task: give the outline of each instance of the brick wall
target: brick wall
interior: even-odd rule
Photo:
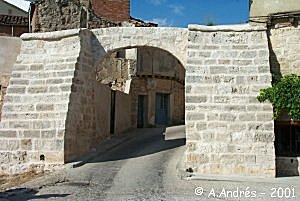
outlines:
[[[100,0],[102,1],[96,0],[91,0],[92,7],[96,15],[103,17],[116,22],[126,21],[130,19],[130,0]]]

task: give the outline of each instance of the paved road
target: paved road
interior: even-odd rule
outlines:
[[[163,129],[156,128],[154,129],[142,129],[134,131],[138,134],[138,136],[105,153],[92,159],[82,166],[73,169],[69,169],[61,175],[52,183],[48,181],[49,177],[45,177],[45,185],[40,185],[39,188],[33,187],[34,182],[26,185],[26,188],[9,191],[4,193],[0,193],[0,200],[21,200],[109,200],[113,201],[134,200],[285,200],[285,198],[271,198],[272,195],[279,197],[284,196],[293,196],[293,190],[296,197],[287,200],[300,200],[300,181],[298,177],[294,178],[274,179],[253,179],[238,178],[234,179],[228,178],[211,177],[205,178],[198,177],[199,180],[180,180],[176,175],[176,165],[183,153],[185,141],[181,139],[165,141],[162,135]],[[198,193],[204,192],[202,195],[195,195],[195,190],[198,186]],[[272,193],[274,187],[276,192]]]

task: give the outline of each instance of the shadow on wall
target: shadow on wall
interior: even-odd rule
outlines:
[[[299,176],[299,162],[297,157],[282,157],[276,156],[275,166],[276,168],[276,177],[278,177]],[[271,29],[268,29],[267,32],[269,51],[269,55],[270,69],[272,76],[272,84],[277,83],[275,82],[281,78],[282,78],[282,71],[280,63],[276,54],[273,47],[271,39]],[[276,134],[274,143],[275,149],[278,148],[277,144],[275,143],[280,143],[276,139]],[[274,133],[276,133],[276,127],[274,127]],[[279,151],[277,150],[274,152],[276,153]]]
[[[80,51],[72,81],[71,91],[66,122],[66,126],[64,144],[64,162],[70,162],[96,149],[97,145],[107,139],[112,134],[118,134],[130,128],[131,128],[131,121],[128,114],[132,113],[137,114],[137,112],[132,112],[131,107],[133,102],[130,96],[120,93],[116,93],[114,96],[110,91],[109,87],[105,85],[99,86],[101,85],[96,79],[96,67],[110,52],[105,50],[93,32],[86,30],[80,30]],[[161,90],[165,91],[165,88],[169,88],[164,85]],[[184,111],[184,102],[182,107]],[[115,125],[111,124],[112,121]],[[184,87],[182,91],[184,93]],[[113,50],[117,51],[118,49]]]
[[[268,42],[269,50],[269,57],[270,67],[270,71],[272,75],[272,83],[276,82],[276,80],[280,79],[282,76],[281,71],[281,67],[276,54],[274,51],[271,39],[271,32],[269,28],[267,31]]]
[[[2,192],[0,192],[0,200],[2,200],[21,201],[44,199],[55,198],[64,198],[71,194],[51,194],[39,195],[35,195],[39,192],[37,190],[26,188],[18,188],[16,189],[9,190]]]
[[[276,157],[276,177],[282,177],[295,176],[299,176],[299,162],[297,157]]]
[[[109,123],[106,127],[107,122],[103,122],[97,121],[97,111],[95,100],[95,92],[98,88],[95,74],[94,63],[95,58],[103,57],[106,53],[106,52],[94,35],[88,30],[80,30],[80,39],[81,49],[77,61],[73,81],[72,80],[71,92],[67,115],[66,124],[64,147],[65,162],[68,162],[87,153],[93,149],[109,135]],[[98,127],[97,123],[103,123],[103,130],[97,131]],[[107,96],[102,94],[103,99],[107,102],[111,101],[106,100]],[[102,118],[106,120],[110,118]],[[104,115],[108,114],[104,112]]]

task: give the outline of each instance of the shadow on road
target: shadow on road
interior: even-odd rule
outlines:
[[[98,162],[103,162],[121,160],[149,155],[168,150],[173,149],[185,145],[186,139],[177,139],[164,141],[164,136],[165,128],[146,128],[144,129],[137,129],[133,130],[135,137],[113,148],[104,154],[103,155],[99,155],[88,161],[86,163],[93,162],[91,163]]]
[[[18,189],[13,189],[2,192],[0,192],[0,200],[7,201],[24,201],[38,199],[59,198],[63,198],[66,197],[71,194],[54,194],[36,195],[38,192],[38,191],[33,189],[27,188],[16,188]]]

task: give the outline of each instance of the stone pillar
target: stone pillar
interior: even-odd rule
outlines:
[[[61,32],[37,34],[25,34],[21,37],[22,41],[21,51],[13,68],[9,85],[4,101],[2,120],[0,126],[0,138],[1,146],[0,153],[1,169],[0,174],[13,174],[32,170],[31,169],[43,166],[49,167],[64,163],[64,146],[65,126],[71,89],[76,65],[80,50],[79,30],[71,30]]]
[[[259,103],[256,98],[260,89],[271,86],[271,76],[269,64],[269,56],[267,36],[266,32],[263,28],[243,26],[221,26],[217,27],[195,26],[189,26],[189,34],[188,55],[186,71],[186,120],[187,148],[185,156],[186,169],[190,168],[197,173],[213,174],[275,177],[274,127],[272,117],[273,113],[271,103]]]

